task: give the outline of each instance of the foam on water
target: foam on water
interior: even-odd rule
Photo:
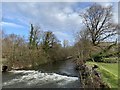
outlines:
[[[59,85],[63,85],[67,84],[71,82],[73,82],[79,79],[76,77],[72,77],[61,75],[54,73],[42,73],[38,71],[30,70],[28,71],[22,70],[18,71],[9,71],[16,74],[17,73],[21,73],[25,75],[21,75],[21,76],[16,78],[3,83],[3,86],[14,85],[12,84],[21,83],[25,83],[27,85],[36,85],[37,84],[42,85],[55,82],[55,83]]]

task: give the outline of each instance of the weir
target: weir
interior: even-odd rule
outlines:
[[[79,76],[78,72],[74,69],[75,65],[72,60],[67,60],[65,61],[60,61],[56,63],[55,63],[52,65],[47,64],[42,66],[42,65],[40,66],[38,70],[15,70],[9,71],[5,73],[3,73],[3,88],[27,88],[25,87],[30,88],[36,88],[34,87],[41,88],[80,88],[80,81],[78,76]]]

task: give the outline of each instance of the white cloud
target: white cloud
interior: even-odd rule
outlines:
[[[70,4],[72,3],[62,3],[64,4],[58,3],[60,4],[56,3],[58,4],[54,3],[17,3],[14,5],[13,6],[13,2],[12,4],[8,4],[7,7],[9,7],[9,12],[8,10],[5,12],[10,13],[13,15],[10,15],[14,18],[21,14],[25,17],[23,18],[27,18],[22,20],[22,21],[27,20],[28,24],[29,22],[40,23],[41,23],[45,25],[50,25],[50,24],[55,26],[60,25],[58,26],[63,27],[67,26],[68,23],[70,27],[70,23],[72,25],[76,25],[74,24],[78,25],[78,22],[80,25],[81,21],[80,23],[81,20],[78,13],[72,11],[74,10],[70,7],[75,3]],[[19,15],[15,16],[13,16],[14,13],[14,15],[17,13],[15,12],[19,12],[17,14]],[[4,11],[3,16],[7,15]]]
[[[66,21],[67,17],[67,15],[66,14],[61,12],[62,13],[57,13],[55,16],[58,20],[63,22]]]
[[[113,10],[112,8],[113,18],[113,22],[116,23],[118,22],[118,2],[115,2],[111,0],[111,2],[108,2],[110,1],[108,0],[109,1],[107,2],[103,2],[99,3],[101,2],[97,3],[105,7],[112,6]],[[113,2],[114,2],[114,3],[113,4]]]
[[[97,3],[105,7],[112,6],[114,4],[111,2],[99,2]]]
[[[54,31],[56,32],[52,32],[57,36],[57,39],[58,37],[62,44],[63,42],[63,40],[69,40],[69,45],[73,45],[75,40],[74,39],[72,35],[72,38],[70,34],[69,36],[69,33],[62,32],[58,31]]]
[[[68,13],[66,14],[73,13],[74,12],[72,8],[70,7],[65,7],[63,10],[63,12]]]
[[[2,22],[1,21],[0,26],[4,27],[2,26],[6,27],[6,26],[19,28],[23,28],[24,27],[15,23],[7,22]]]
[[[57,36],[64,38],[69,38],[70,36],[66,33],[58,31],[54,31],[53,33]]]
[[[2,0],[2,2],[18,2],[16,1],[21,2],[118,2],[120,0],[19,0],[21,1],[15,0]]]
[[[119,3],[114,3],[113,10],[113,19],[115,23],[118,23],[118,17],[119,19],[118,14],[119,13],[118,9],[119,7],[120,8],[119,6],[118,8],[118,4]]]
[[[47,3],[41,2],[43,3],[33,2],[35,3],[31,2],[33,3],[4,3],[3,8],[3,17],[9,17],[13,20],[17,20],[19,22],[23,25],[23,24],[28,25],[29,23],[33,23],[40,24],[43,30],[47,31],[48,30],[52,31],[58,36],[61,38],[61,36],[65,38],[70,38],[72,35],[69,34],[69,35],[66,33],[74,32],[80,30],[82,25],[83,25],[82,20],[79,15],[81,13],[79,12],[84,12],[86,8],[88,8],[88,6],[86,7],[82,7],[82,9],[80,5],[79,6],[79,11],[75,11],[74,8],[74,7],[76,4],[76,2],[70,3]],[[19,26],[17,23],[17,25],[14,23],[3,23],[5,24],[10,26],[10,25],[15,27],[16,26],[20,27]],[[110,3],[101,3],[105,6],[112,4]]]

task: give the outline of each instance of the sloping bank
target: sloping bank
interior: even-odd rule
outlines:
[[[97,70],[98,66],[96,65],[92,66],[92,67],[87,64],[82,64],[81,66],[80,64],[78,68],[80,76],[80,81],[83,89],[84,88],[102,88],[102,89],[106,88],[110,88],[109,85],[104,82],[103,81],[100,74]]]
[[[87,62],[87,65],[94,66],[92,65],[96,65],[100,67],[97,69],[100,73],[102,80],[111,88],[118,88],[118,68],[115,67],[117,67],[117,63],[113,64],[105,63],[101,63],[91,62]]]

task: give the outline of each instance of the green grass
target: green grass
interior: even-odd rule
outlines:
[[[105,82],[112,88],[118,88],[118,63],[100,63],[96,62],[98,63],[94,62],[87,62],[87,65],[93,66],[91,65],[97,64],[99,67],[98,71],[100,72],[103,80]]]

